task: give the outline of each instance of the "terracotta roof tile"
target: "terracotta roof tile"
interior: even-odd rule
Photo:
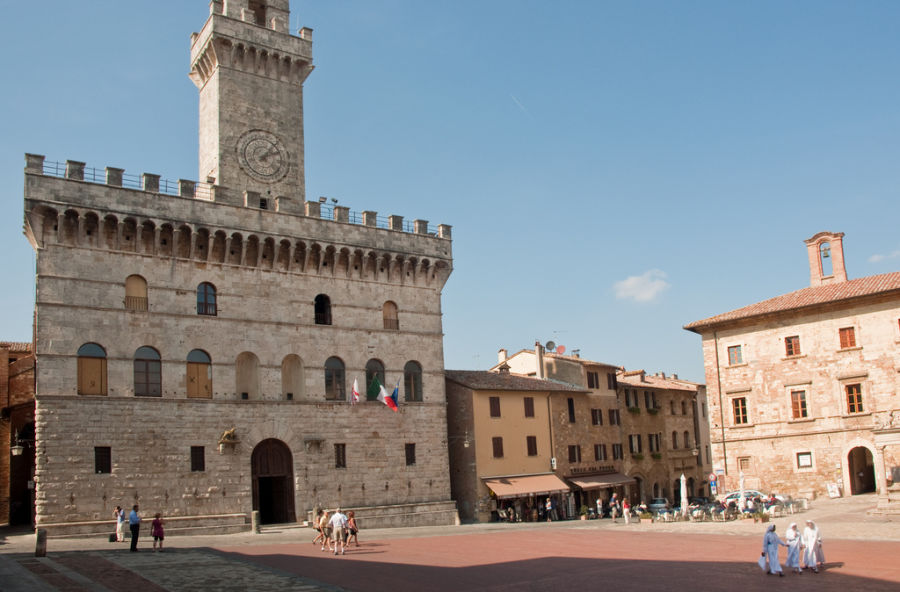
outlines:
[[[837,283],[805,288],[753,304],[725,313],[687,324],[684,329],[700,333],[703,328],[743,319],[775,313],[793,311],[822,304],[833,303],[886,293],[895,292],[900,296],[900,272],[891,272]]]
[[[28,342],[14,342],[0,341],[0,348],[8,348],[10,352],[19,353],[31,353],[32,349],[32,344]]]
[[[640,371],[635,372],[627,372],[617,377],[618,384],[636,387],[654,388],[670,390],[681,390],[685,391],[696,392],[698,384],[683,380],[670,378],[669,377],[663,378],[659,376],[650,374],[645,374],[643,382],[640,377]]]
[[[474,390],[527,391],[589,392],[585,389],[570,385],[516,374],[498,372],[482,371],[445,370],[445,375],[447,379]]]

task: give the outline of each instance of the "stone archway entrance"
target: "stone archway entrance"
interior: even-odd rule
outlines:
[[[876,487],[873,455],[869,449],[863,446],[859,446],[850,450],[847,457],[852,495],[875,492]]]
[[[260,512],[260,522],[264,524],[292,522],[296,521],[294,500],[293,465],[291,452],[285,443],[276,439],[265,439],[254,448],[251,456],[252,474],[252,508]]]

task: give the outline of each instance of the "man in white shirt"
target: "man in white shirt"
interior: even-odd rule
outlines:
[[[347,518],[345,514],[343,514],[341,508],[337,508],[330,520],[330,524],[332,528],[332,534],[334,545],[334,554],[338,555],[338,545],[340,545],[340,554],[344,555],[344,534],[347,524]]]

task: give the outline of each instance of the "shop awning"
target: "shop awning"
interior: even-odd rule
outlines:
[[[574,477],[568,478],[572,483],[583,490],[622,486],[636,483],[635,479],[619,473],[612,473],[610,474]]]
[[[495,494],[498,499],[504,499],[536,495],[544,495],[561,492],[568,492],[571,488],[553,473],[546,474],[510,477],[486,478],[482,479],[489,489]]]

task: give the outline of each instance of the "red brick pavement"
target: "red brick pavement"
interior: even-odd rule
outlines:
[[[356,592],[452,591],[471,590],[494,592],[565,589],[594,590],[603,585],[614,585],[616,591],[675,590],[766,590],[781,587],[792,592],[811,590],[818,592],[863,590],[874,592],[900,590],[900,542],[825,540],[824,549],[828,562],[823,573],[786,574],[783,578],[765,575],[755,563],[761,551],[762,536],[695,535],[579,529],[549,530],[544,529],[420,538],[366,541],[358,548],[352,546],[344,556],[336,557],[308,543],[217,548],[225,554]]]

